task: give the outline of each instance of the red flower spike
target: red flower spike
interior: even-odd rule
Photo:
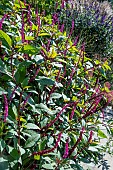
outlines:
[[[37,152],[35,152],[31,155],[35,156],[33,155],[42,155],[52,152],[57,148],[61,138],[62,134],[62,133],[61,131],[58,135],[58,138],[54,147],[50,149],[44,150]]]

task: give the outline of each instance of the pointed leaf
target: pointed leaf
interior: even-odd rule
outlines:
[[[10,48],[12,45],[12,41],[10,37],[4,32],[1,30],[0,31],[0,39],[2,42],[2,44],[8,48]]]

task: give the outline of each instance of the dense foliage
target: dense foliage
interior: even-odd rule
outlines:
[[[113,134],[113,120],[105,123],[104,120],[103,110],[113,99],[113,91],[110,90],[110,83],[106,81],[106,71],[110,69],[107,58],[103,61],[96,59],[87,58],[84,43],[80,46],[77,47],[78,38],[73,39],[71,36],[73,33],[71,28],[69,35],[55,24],[55,17],[50,15],[45,16],[39,13],[39,11],[27,4],[17,0],[13,4],[11,0],[8,5],[8,10],[3,16],[3,10],[0,23],[0,38],[1,44],[0,48],[1,52],[0,65],[0,101],[1,123],[1,150],[0,169],[28,170],[33,169],[37,169],[41,170],[50,169],[61,170],[65,169],[69,170],[74,169],[83,169],[79,162],[92,163],[98,164],[98,157],[104,149],[99,144],[100,138],[104,138],[109,139]],[[100,125],[107,127],[108,136],[100,129]],[[100,85],[102,81],[104,85]]]

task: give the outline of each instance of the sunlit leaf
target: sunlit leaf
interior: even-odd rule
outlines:
[[[12,45],[12,40],[11,39],[4,31],[0,30],[0,39],[2,42],[2,44],[8,48],[10,48]]]

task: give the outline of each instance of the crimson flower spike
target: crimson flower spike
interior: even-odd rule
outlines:
[[[58,135],[58,137],[56,143],[54,147],[50,149],[44,150],[37,152],[35,152],[31,155],[35,156],[33,155],[42,155],[52,152],[57,148],[61,138],[62,134],[62,133],[61,131]]]
[[[32,31],[32,27],[31,16],[31,11],[30,13],[31,9],[30,4],[28,7],[28,20],[30,27],[30,31]]]
[[[93,131],[90,131],[90,135],[88,141],[88,143],[91,143],[93,134]]]
[[[74,157],[75,160],[81,152],[82,154],[83,149],[84,151],[85,149],[88,145],[90,142],[91,144],[93,133],[93,131],[90,131],[90,134],[87,144],[81,148],[81,151],[80,149]]]
[[[69,152],[68,158],[70,155],[71,157],[71,155],[75,149],[82,139],[82,135],[84,134],[85,130],[85,128],[83,126],[82,129],[80,133],[80,135],[78,139],[74,145]]]
[[[73,107],[70,117],[70,120],[72,120],[74,115],[74,111],[76,110],[77,101]]]
[[[85,113],[80,120],[83,119],[84,119],[89,116],[93,114],[96,110],[98,105],[100,102],[102,98],[102,97],[101,95],[98,99],[97,98],[95,102],[94,100],[95,105],[87,112],[86,111],[86,115]]]
[[[72,81],[75,71],[75,69],[73,67],[70,75],[70,78],[68,82],[67,89],[68,87]]]
[[[64,8],[65,3],[64,0],[62,0],[61,9],[65,9]]]
[[[32,93],[30,92],[26,98],[25,99],[23,104],[22,109],[23,110],[26,104]]]
[[[50,127],[57,121],[64,110],[68,108],[68,107],[73,105],[74,101],[73,103],[65,104],[67,105],[63,106],[62,110],[58,113],[55,119],[54,119],[49,123],[40,130],[45,130],[46,128],[46,130]]]
[[[26,42],[25,41],[24,26],[24,13],[22,9],[22,26],[21,31],[22,43]]]
[[[0,21],[0,31],[2,29],[2,25],[4,20],[6,19],[7,15],[8,14],[4,14],[4,15]]]
[[[6,118],[8,117],[8,102],[7,98],[5,94],[3,94],[4,100],[4,109],[5,107],[4,112],[4,122],[6,122]]]
[[[69,138],[68,138],[65,145],[65,151],[63,157],[64,159],[68,157],[69,151],[69,145],[68,147],[69,143]]]

